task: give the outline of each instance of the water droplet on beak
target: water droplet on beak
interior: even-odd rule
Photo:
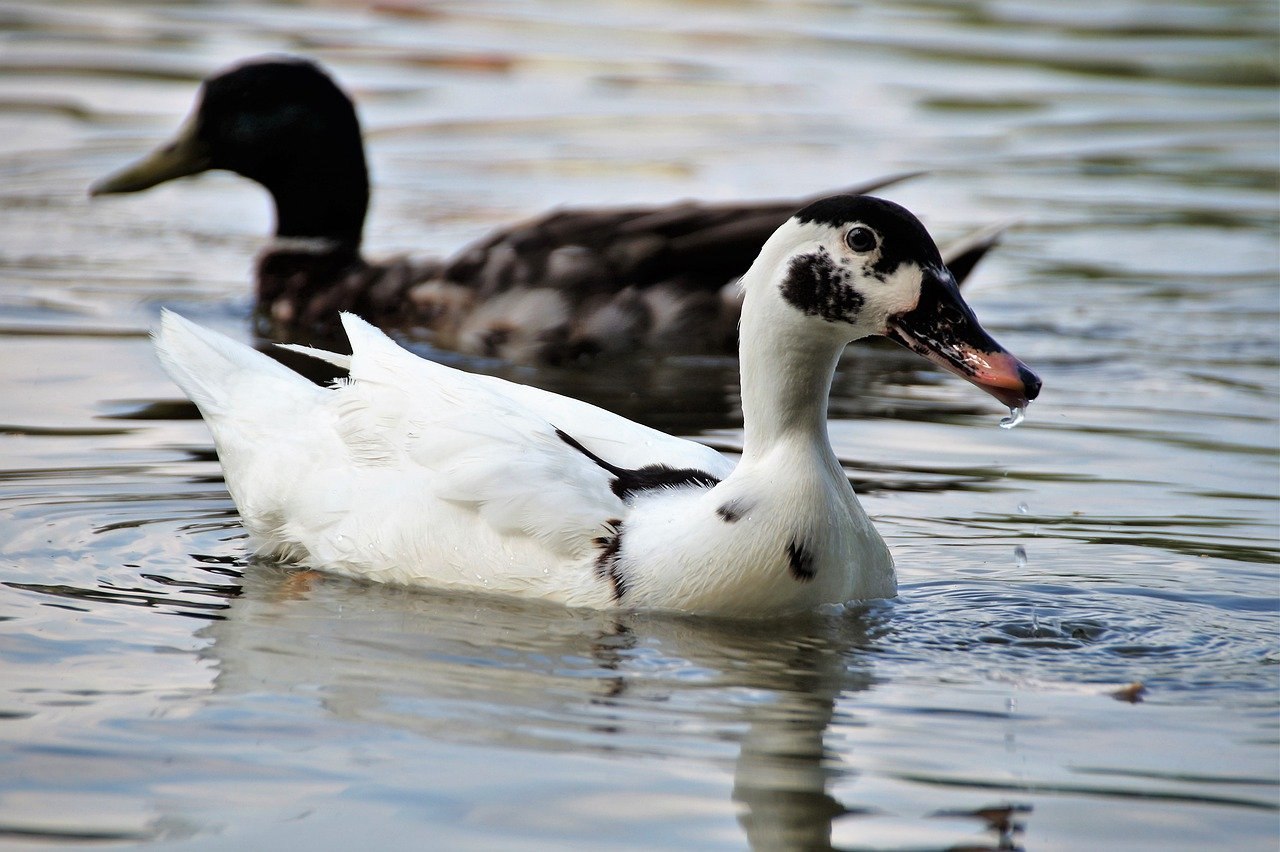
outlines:
[[[1010,414],[1001,420],[999,424],[1002,429],[1011,429],[1017,426],[1023,422],[1025,418],[1025,406],[1018,406],[1009,408]]]

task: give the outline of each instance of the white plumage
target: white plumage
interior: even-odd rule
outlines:
[[[909,212],[875,198],[842,196],[809,206],[775,233],[744,280],[742,340],[744,455],[737,465],[705,446],[664,434],[580,401],[488,376],[467,374],[417,357],[353,314],[341,318],[354,353],[350,357],[292,346],[350,371],[331,389],[316,386],[265,355],[165,311],[156,344],[164,367],[199,408],[213,433],[229,490],[261,554],[353,576],[401,584],[480,590],[592,607],[649,607],[711,614],[757,616],[807,609],[822,603],[893,595],[895,584],[890,554],[859,504],[825,436],[826,397],[839,353],[850,339],[899,329],[929,299],[927,283],[946,272],[931,241]],[[875,231],[874,250],[854,251],[850,225]],[[966,376],[990,389],[993,381]]]

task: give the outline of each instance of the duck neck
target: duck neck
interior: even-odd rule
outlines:
[[[247,122],[246,138],[234,141],[223,140],[221,135],[214,133],[214,168],[228,169],[263,186],[273,197],[276,215],[276,236],[285,239],[324,240],[358,249],[369,202],[369,182],[360,124],[349,101],[319,109],[320,117],[309,121],[285,121],[284,126]]]
[[[757,310],[754,301],[766,299],[771,294],[747,291],[744,299],[740,332],[741,401],[744,420],[743,463],[754,462],[771,455],[780,447],[793,448],[801,452],[817,452],[834,459],[827,431],[828,399],[836,366],[845,343],[837,337],[797,333],[789,317],[779,318],[771,312]]]
[[[303,159],[293,168],[261,181],[273,198],[276,210],[276,237],[283,238],[323,239],[359,250],[369,199],[369,186],[363,153],[358,147],[355,151],[339,152],[323,161]]]

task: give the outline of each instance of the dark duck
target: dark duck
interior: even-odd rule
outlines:
[[[360,125],[352,100],[312,61],[291,57],[266,57],[242,62],[206,78],[192,113],[171,140],[138,161],[94,184],[92,196],[142,191],[171,180],[211,170],[228,170],[261,184],[273,196],[276,214],[275,238],[259,253],[256,270],[258,331],[271,339],[330,339],[338,330],[341,311],[356,312],[382,327],[425,333],[435,345],[525,363],[570,363],[594,356],[634,352],[734,352],[741,304],[737,279],[748,269],[768,237],[811,198],[716,204],[681,202],[665,206],[557,210],[495,232],[448,258],[364,258],[360,242],[371,193]],[[997,239],[988,231],[951,248],[943,256],[957,281],[962,281]],[[907,177],[899,174],[842,190],[856,195]]]

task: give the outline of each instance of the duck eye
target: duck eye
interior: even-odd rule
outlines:
[[[863,253],[870,251],[876,247],[877,243],[875,232],[866,227],[859,226],[851,229],[845,236],[846,243],[854,252]]]

